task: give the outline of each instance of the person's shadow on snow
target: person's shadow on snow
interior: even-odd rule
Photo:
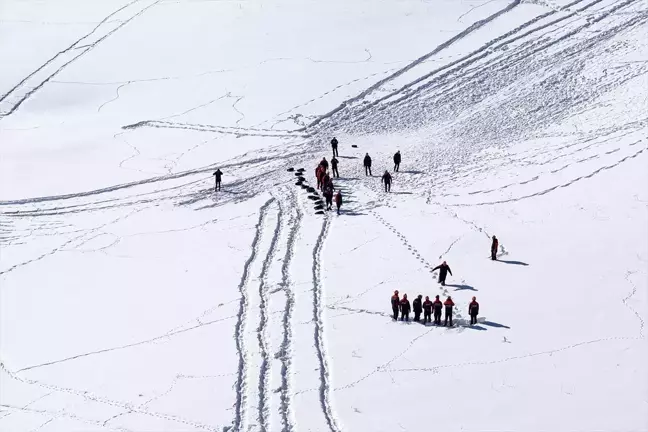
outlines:
[[[521,261],[508,260],[504,260],[498,259],[496,261],[507,264],[518,265],[525,266],[529,266],[529,264]]]
[[[446,284],[446,287],[451,287],[456,288],[454,291],[468,290],[473,291],[477,291],[479,290],[469,285],[461,284]]]

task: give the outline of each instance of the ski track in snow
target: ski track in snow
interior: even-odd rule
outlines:
[[[236,342],[237,353],[239,358],[238,365],[237,378],[235,386],[236,398],[234,409],[235,413],[232,430],[235,432],[242,432],[247,431],[247,425],[246,420],[248,400],[247,393],[248,355],[244,338],[248,310],[249,294],[246,289],[250,278],[250,269],[259,252],[260,243],[269,209],[271,205],[275,202],[275,198],[270,198],[260,209],[259,217],[254,238],[251,247],[252,252],[244,266],[243,273],[239,285],[240,302],[234,334]]]
[[[330,369],[329,362],[326,351],[324,330],[323,307],[322,289],[321,272],[321,254],[324,242],[329,230],[331,221],[329,216],[325,214],[321,231],[317,239],[313,252],[313,265],[312,269],[313,279],[313,318],[315,326],[314,338],[316,351],[319,364],[320,380],[319,395],[321,407],[328,426],[331,432],[339,432],[340,430],[336,416],[332,406],[330,393],[331,389]]]
[[[295,302],[294,288],[290,276],[290,267],[294,253],[294,247],[301,225],[303,213],[296,199],[296,195],[293,191],[290,195],[291,199],[286,205],[295,209],[295,213],[290,219],[288,223],[290,227],[285,255],[282,260],[282,279],[280,285],[285,294],[285,306],[282,319],[283,337],[278,353],[279,358],[281,362],[280,411],[282,425],[282,432],[292,432],[296,430],[294,415],[292,408],[292,387],[291,383],[292,373],[292,361],[293,313]]]

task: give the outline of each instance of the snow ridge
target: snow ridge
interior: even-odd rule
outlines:
[[[270,364],[269,364],[267,324],[268,324],[268,272],[276,253],[278,240],[281,235],[283,220],[283,209],[280,205],[276,225],[272,237],[268,252],[263,262],[259,286],[260,306],[259,310],[260,316],[260,320],[257,329],[257,336],[261,357],[261,363],[259,371],[259,384],[258,388],[259,392],[258,417],[261,432],[266,432],[269,428],[268,415],[269,395],[268,397],[269,374]]]
[[[236,346],[239,359],[235,389],[236,393],[235,410],[235,416],[232,430],[236,432],[247,431],[244,421],[247,408],[247,401],[246,390],[247,392],[246,377],[248,372],[247,357],[247,353],[244,342],[244,336],[248,303],[248,294],[246,288],[248,282],[250,278],[250,269],[259,251],[259,245],[268,211],[270,206],[275,202],[275,198],[271,198],[260,208],[260,212],[255,234],[251,247],[252,251],[244,266],[242,276],[238,287],[240,298],[239,311],[237,315],[237,322],[235,328],[235,334]]]
[[[324,334],[322,295],[321,268],[321,251],[330,226],[330,218],[326,215],[321,231],[317,239],[313,252],[313,309],[315,328],[314,336],[317,355],[320,366],[320,384],[319,393],[321,406],[327,423],[332,432],[339,432],[340,430],[334,415],[330,399],[330,371],[325,347]]]

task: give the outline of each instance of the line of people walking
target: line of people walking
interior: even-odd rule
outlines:
[[[341,190],[334,191],[335,189],[332,178],[328,172],[329,163],[324,156],[315,170],[315,174],[317,181],[317,188],[321,190],[326,202],[326,210],[328,211],[332,210],[332,207],[334,196],[337,209],[337,213],[339,216],[342,203],[342,195]],[[331,164],[334,174],[337,173],[337,162]],[[335,156],[332,161],[336,161]]]
[[[442,302],[437,294],[434,301],[430,300],[429,296],[425,296],[425,301],[421,300],[423,296],[419,294],[413,301],[411,306],[406,294],[403,294],[402,300],[399,296],[399,291],[395,290],[391,298],[391,303],[393,315],[393,320],[398,320],[400,315],[400,321],[409,321],[410,311],[414,313],[413,321],[417,322],[421,322],[421,314],[423,314],[423,324],[430,323],[433,315],[434,319],[434,325],[441,325],[441,321],[442,311],[446,312],[443,326],[453,326],[453,312],[455,304],[450,295],[446,300]],[[470,325],[476,324],[479,311],[479,304],[474,296],[468,308],[468,313],[471,318]]]

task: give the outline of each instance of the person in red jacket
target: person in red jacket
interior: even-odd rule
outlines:
[[[448,326],[448,319],[452,328],[453,324],[452,318],[454,303],[450,296],[448,296],[448,297],[444,303],[445,309],[445,317],[444,326]]]
[[[315,173],[317,181],[317,189],[320,189],[321,187],[322,181],[323,169],[321,165],[320,165],[316,168]]]
[[[407,294],[404,294],[402,299],[401,300],[400,304],[401,316],[401,321],[406,320],[404,321],[409,321],[409,314],[411,310],[411,306],[409,301],[407,298]]]
[[[393,295],[391,298],[391,303],[393,314],[393,319],[396,320],[398,319],[399,310],[400,304],[399,291],[395,290]]]
[[[491,258],[492,260],[496,260],[497,259],[496,255],[499,245],[498,240],[494,234],[492,238],[491,253]]]
[[[439,295],[436,295],[435,300],[433,303],[434,315],[434,324],[436,325],[440,325],[441,323],[441,317],[443,305],[439,298]]]
[[[468,311],[471,318],[471,320],[470,324],[472,325],[477,323],[477,316],[479,312],[479,304],[476,300],[476,296],[475,298],[473,295],[471,303],[469,305],[469,311]]]
[[[423,311],[424,313],[424,324],[431,322],[431,318],[432,310],[433,303],[429,300],[429,296],[425,296],[425,300],[422,304]]]

